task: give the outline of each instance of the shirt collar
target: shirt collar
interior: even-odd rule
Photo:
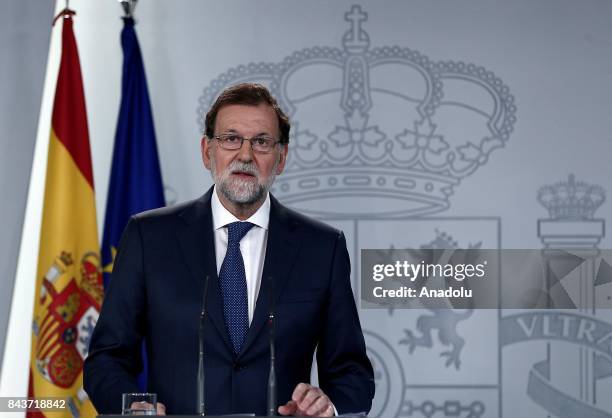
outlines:
[[[213,228],[217,230],[224,227],[230,223],[239,221],[241,221],[224,207],[219,198],[217,192],[216,186],[215,184],[211,199],[211,203],[213,223]],[[270,205],[270,201],[269,192],[267,192],[266,197],[263,203],[255,213],[244,221],[252,223],[261,228],[267,230],[269,225]]]

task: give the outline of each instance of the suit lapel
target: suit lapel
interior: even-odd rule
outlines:
[[[246,341],[243,346],[240,355],[246,352],[268,319],[270,310],[270,296],[274,307],[285,285],[299,250],[299,240],[292,234],[297,226],[288,215],[286,210],[274,197],[270,195],[271,203],[269,225],[264,264],[260,287],[253,318],[247,336]]]
[[[184,222],[177,231],[178,241],[186,262],[192,274],[195,284],[194,288],[203,293],[205,277],[209,276],[208,290],[206,304],[206,308],[210,322],[212,322],[231,352],[233,351],[225,324],[222,303],[222,297],[217,274],[211,204],[211,197],[213,189],[211,188],[206,194],[189,206],[179,215]]]

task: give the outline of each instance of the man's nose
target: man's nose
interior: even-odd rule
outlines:
[[[238,153],[237,158],[242,161],[247,162],[248,162],[253,160],[253,152],[251,142],[247,139],[245,139],[242,143],[241,147],[238,151]]]

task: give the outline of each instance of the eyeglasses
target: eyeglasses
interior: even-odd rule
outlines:
[[[263,154],[271,152],[275,146],[279,141],[271,137],[262,135],[249,138],[233,133],[220,134],[212,137],[217,140],[219,144],[223,149],[230,150],[237,150],[241,148],[244,141],[247,140],[251,143],[252,151]]]

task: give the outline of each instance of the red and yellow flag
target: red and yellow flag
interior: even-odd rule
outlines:
[[[72,12],[63,12],[62,53],[53,109],[38,262],[32,338],[29,392],[31,397],[59,397],[66,400],[68,408],[61,414],[54,412],[49,415],[55,418],[79,416],[83,418],[96,416],[96,412],[83,389],[82,368],[87,352],[92,331],[98,317],[103,295],[102,278],[97,231],[93,176],[84,95],[77,47],[73,31]],[[28,417],[40,417],[40,413],[28,413]]]

